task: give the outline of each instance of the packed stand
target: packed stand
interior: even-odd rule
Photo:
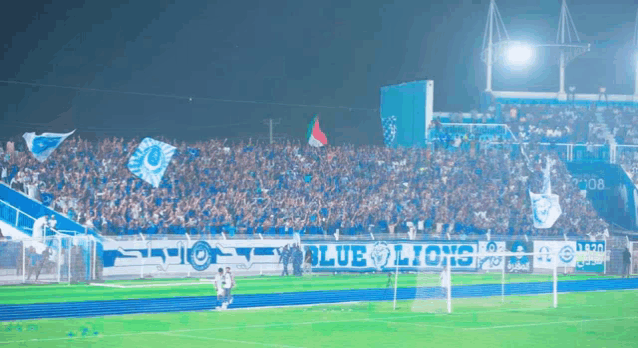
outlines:
[[[638,110],[635,108],[610,108],[603,111],[603,116],[614,136],[618,144],[625,145],[638,145]]]
[[[569,143],[584,144],[588,143],[599,144],[605,143],[604,137],[597,124],[595,112],[587,108],[579,106],[539,105],[502,105],[502,114],[504,122],[508,124],[519,140],[525,142],[548,143]]]
[[[563,163],[558,161],[552,172],[553,191],[560,195],[563,214],[552,229],[534,230],[532,223],[528,188],[537,193],[544,155],[529,153],[527,158],[517,151],[501,148],[484,148],[479,151],[451,151],[444,149],[399,149],[345,146],[317,149],[293,143],[262,146],[247,144],[229,145],[217,140],[190,144],[170,142],[178,148],[159,187],[155,188],[133,176],[125,165],[140,140],[107,139],[95,144],[72,136],[45,163],[39,163],[26,151],[0,157],[4,180],[17,189],[37,188],[34,194],[68,217],[108,235],[183,233],[216,235],[222,232],[232,235],[241,234],[289,235],[295,232],[320,235],[339,232],[343,235],[354,235],[371,232],[392,234],[414,230],[420,235],[445,238],[447,234],[461,237],[487,233],[504,235],[539,234],[560,236],[564,233],[581,235],[591,231],[600,232],[608,226],[598,216],[588,200],[571,184],[570,177]]]
[[[616,152],[617,163],[621,164],[633,180],[635,184],[638,184],[638,110],[635,108],[627,108],[611,108],[603,111],[603,116],[613,134],[618,145]]]

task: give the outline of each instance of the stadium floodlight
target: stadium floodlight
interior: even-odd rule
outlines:
[[[535,50],[533,46],[525,43],[519,42],[511,42],[507,49],[506,56],[506,63],[512,67],[527,67],[533,63],[535,54]]]
[[[559,75],[559,95],[565,95],[565,70],[567,65],[576,58],[590,51],[591,45],[581,43],[574,23],[567,6],[566,0],[562,0],[556,43],[552,44],[524,44],[510,40],[507,30],[494,0],[490,0],[482,47],[481,58],[486,64],[487,70],[486,92],[492,92],[492,72],[493,66],[500,58],[511,68],[518,68],[529,67],[533,62],[539,47],[553,54],[558,53],[560,66]],[[638,77],[636,87],[636,95],[638,95]]]

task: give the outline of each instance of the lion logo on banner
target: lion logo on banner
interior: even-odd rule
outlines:
[[[374,266],[377,270],[381,270],[388,264],[390,256],[390,248],[386,242],[376,242],[373,247],[371,254],[371,258]]]

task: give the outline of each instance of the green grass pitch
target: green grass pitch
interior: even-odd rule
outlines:
[[[474,347],[638,347],[638,291],[609,291],[559,294],[559,308],[552,308],[551,295],[523,296],[488,298],[453,299],[453,314],[434,314],[415,311],[412,301],[400,301],[394,311],[391,302],[379,302],[283,308],[128,315],[91,318],[33,320],[0,323],[0,346],[13,347],[212,347]],[[212,295],[212,286],[206,283],[193,286],[182,286],[183,280],[145,280],[110,283],[124,288],[110,288],[81,285],[12,286],[0,288],[0,303],[5,304],[159,297]],[[384,287],[388,278],[380,274],[356,276],[328,276],[305,278],[254,278],[238,279],[237,293],[256,293]],[[455,277],[455,284],[493,283],[499,275],[460,275]],[[514,276],[509,281],[547,281],[547,276]],[[399,276],[399,286],[414,286],[415,276]],[[125,286],[143,284],[170,284],[174,285],[143,288],[129,288]],[[588,276],[563,276],[559,281],[580,280]]]

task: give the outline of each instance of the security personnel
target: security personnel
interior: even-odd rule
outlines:
[[[630,273],[631,262],[631,258],[632,256],[630,251],[629,248],[626,248],[623,253],[623,277],[629,277]]]
[[[281,253],[279,263],[283,263],[283,269],[282,276],[287,275],[289,275],[288,270],[288,264],[290,260],[291,256],[291,252],[288,245],[285,245]]]
[[[299,247],[299,246],[295,245],[293,248],[292,256],[293,268],[293,272],[295,276],[302,276],[303,253]]]

